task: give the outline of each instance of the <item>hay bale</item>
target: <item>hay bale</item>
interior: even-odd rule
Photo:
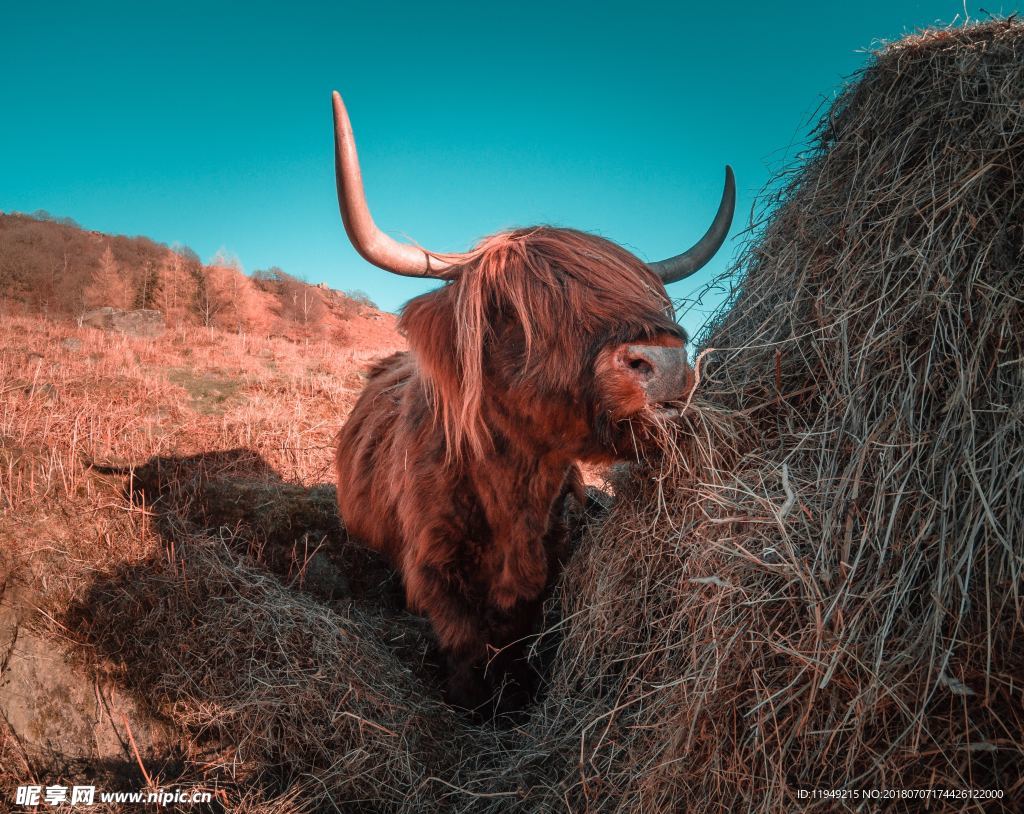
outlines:
[[[385,643],[379,622],[357,607],[331,609],[239,558],[219,540],[192,537],[179,548],[180,560],[137,563],[108,579],[96,581],[67,615],[68,626],[90,643],[112,677],[145,699],[151,708],[191,738],[192,769],[186,780],[194,783],[199,770],[205,787],[226,788],[231,811],[248,797],[257,810],[279,811],[278,795],[296,803],[296,810],[395,811],[406,805],[425,811],[435,810],[438,787],[427,780],[433,775],[452,776],[461,758],[466,725],[440,701],[438,689],[428,687]]]
[[[1024,557],[1024,184],[1024,24],[1001,21],[913,36],[884,48],[822,118],[812,153],[768,207],[768,221],[741,258],[742,283],[732,307],[705,336],[704,408],[674,440],[661,467],[617,484],[618,504],[568,569],[561,594],[565,636],[550,692],[500,776],[478,777],[474,788],[495,792],[528,786],[524,811],[787,811],[808,806],[799,789],[998,788],[1006,797],[980,805],[1013,808],[1024,795],[1021,580]],[[968,808],[978,802],[932,800],[933,810]],[[883,803],[918,811],[920,799]],[[508,800],[497,799],[490,810],[508,811]]]

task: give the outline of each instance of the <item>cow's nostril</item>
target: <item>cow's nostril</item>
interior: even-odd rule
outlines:
[[[628,367],[633,370],[643,375],[647,376],[651,375],[654,371],[653,367],[648,360],[641,357],[632,358],[628,363]]]

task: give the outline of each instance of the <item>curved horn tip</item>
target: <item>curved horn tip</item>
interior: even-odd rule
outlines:
[[[345,230],[354,248],[367,261],[387,271],[409,277],[443,278],[445,272],[456,260],[458,255],[446,255],[445,260],[419,247],[398,242],[380,230],[374,222],[367,205],[355,142],[350,120],[341,95],[336,91],[332,91],[334,122],[335,162],[337,192],[340,212]]]
[[[336,118],[343,113],[347,118],[347,110],[341,95],[337,90],[332,90],[331,97],[332,95],[332,105]]]
[[[728,235],[735,209],[735,179],[731,165],[725,165],[725,182],[721,200],[711,225],[701,239],[691,248],[679,255],[660,261],[649,263],[648,267],[660,277],[665,285],[678,281],[692,275],[709,262],[722,245]]]

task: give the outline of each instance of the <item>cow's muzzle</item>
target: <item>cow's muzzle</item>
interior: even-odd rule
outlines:
[[[652,345],[637,344],[627,346],[620,359],[623,366],[629,369],[630,373],[636,377],[647,398],[649,406],[654,408],[687,398],[694,385],[694,373],[688,362],[685,347],[671,347]]]

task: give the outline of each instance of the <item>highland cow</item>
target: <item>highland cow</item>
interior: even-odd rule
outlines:
[[[393,240],[375,226],[367,206],[350,122],[340,95],[334,94],[337,187],[342,218],[352,244],[369,262],[396,274],[444,279],[444,286],[407,302],[399,322],[411,349],[378,362],[338,439],[337,466],[339,511],[351,536],[385,555],[401,575],[409,607],[428,616],[447,661],[449,701],[471,709],[488,701],[496,682],[508,676],[519,698],[531,684],[522,661],[522,640],[537,628],[542,603],[560,568],[563,502],[571,492],[581,492],[580,462],[607,463],[644,454],[651,444],[652,426],[674,415],[694,384],[685,349],[686,334],[675,321],[665,284],[692,274],[709,260],[726,239],[736,196],[730,168],[718,213],[705,236],[686,253],[648,265],[611,241],[575,230],[542,226],[495,234],[464,254],[439,254]]]

